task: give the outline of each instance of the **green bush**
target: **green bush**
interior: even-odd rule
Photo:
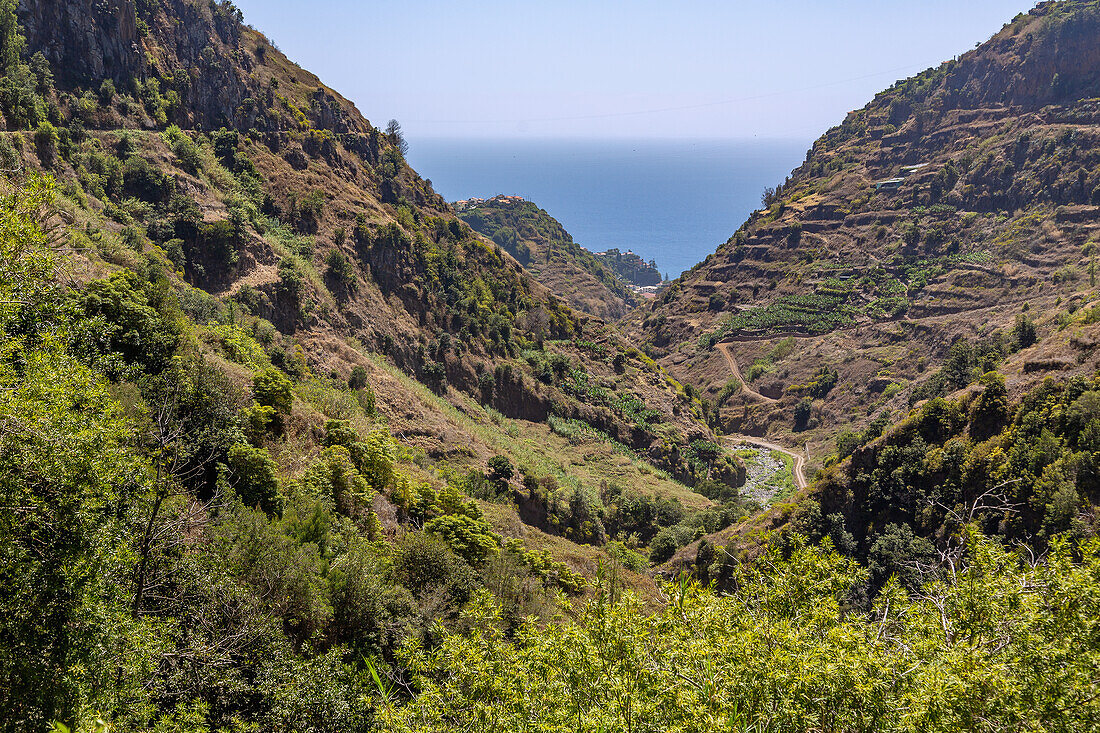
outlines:
[[[355,267],[342,251],[338,249],[332,249],[326,254],[325,263],[328,270],[328,274],[337,285],[345,290],[351,291],[355,289],[356,283],[356,274]]]
[[[42,121],[38,126],[34,135],[34,141],[38,157],[45,168],[52,168],[56,160],[59,137],[56,129],[49,121]]]
[[[394,545],[393,571],[396,581],[420,596],[431,590],[440,590],[450,594],[453,601],[464,602],[475,587],[475,577],[471,568],[454,552],[443,538],[436,534],[425,532],[410,532]]]
[[[438,535],[444,539],[452,550],[465,561],[473,565],[477,565],[484,561],[486,557],[499,551],[500,540],[483,520],[471,518],[465,515],[448,514],[429,520],[424,526],[425,532]]]
[[[272,407],[278,414],[289,415],[293,405],[293,393],[292,384],[287,376],[279,369],[268,367],[255,376],[253,384],[253,392],[255,400],[258,404]]]
[[[110,78],[103,80],[99,87],[98,94],[100,102],[105,106],[110,105],[114,100],[116,93],[116,88],[113,81]]]
[[[266,449],[253,447],[247,444],[242,443],[232,446],[228,454],[228,463],[234,488],[244,504],[249,507],[258,507],[268,513],[275,511],[278,505],[279,485],[277,475],[277,466]]]
[[[797,432],[807,429],[812,412],[812,400],[806,396],[800,400],[795,406],[793,415],[794,419],[794,428]]]
[[[201,169],[201,158],[198,148],[190,136],[175,125],[171,125],[163,133],[164,140],[170,147],[178,163],[182,168],[190,173],[195,174]]]

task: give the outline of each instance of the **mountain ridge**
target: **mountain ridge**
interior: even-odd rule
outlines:
[[[1093,272],[1091,243],[1096,239],[1094,192],[1100,184],[1100,162],[1096,158],[1096,70],[1088,43],[1100,26],[1094,2],[1043,4],[1010,22],[988,42],[954,59],[894,85],[816,140],[804,163],[782,184],[765,192],[764,205],[729,240],[665,291],[650,311],[637,311],[626,326],[678,378],[698,384],[716,402],[731,373],[713,344],[726,340],[762,393],[783,398],[778,410],[750,405],[734,396],[722,419],[728,429],[810,440],[819,465],[829,456],[832,434],[848,425],[861,430],[884,407],[896,415],[940,387],[928,384],[959,337],[973,345],[993,337],[1002,359],[1020,347],[1013,335],[1018,317],[1040,321],[1040,341],[1058,332],[1044,311],[1067,299],[1088,301],[1086,273]],[[839,388],[811,398],[810,427],[795,427],[794,411],[820,376],[819,368],[837,372]],[[1015,394],[1042,376],[1041,368],[1007,375]],[[768,359],[769,350],[790,334],[802,348],[782,359]]]
[[[904,84],[823,143],[725,248],[628,319],[638,337],[564,304],[497,244],[473,232],[408,164],[399,123],[380,131],[248,27],[232,3],[203,0],[0,0],[0,476],[0,731],[385,731],[832,730],[1087,729],[1098,721],[1100,570],[1100,303],[1090,247],[1095,205],[1076,202],[1089,189],[1094,141],[1085,126],[985,109],[939,133],[954,145],[924,169],[902,171],[934,119],[908,104],[939,82]],[[1020,34],[1067,9],[1094,11],[1095,3],[1062,2],[1020,21]],[[724,439],[722,427],[772,435]],[[1017,84],[1021,98],[1044,99],[1035,85]],[[675,379],[650,354],[705,388]],[[1072,17],[1052,32],[1075,39]]]

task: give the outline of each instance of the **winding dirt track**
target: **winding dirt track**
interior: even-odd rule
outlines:
[[[742,337],[733,341],[716,343],[714,347],[722,353],[733,375],[742,386],[744,393],[757,400],[766,403],[775,403],[779,401],[766,396],[752,389],[744,378],[730,348],[735,343],[769,340],[789,336],[796,338],[819,338],[829,334],[813,334],[787,333],[785,334],[765,334]],[[793,461],[793,474],[798,488],[802,489],[808,486],[804,471],[806,459],[804,454],[796,453],[764,439],[741,435],[730,435],[725,438],[732,442],[749,443],[777,451],[792,457]],[[994,305],[914,318],[903,316],[876,322],[881,323],[900,321],[912,322],[929,321],[956,317],[1004,307],[1028,300],[1028,298],[1019,298]],[[853,331],[871,324],[859,324],[835,330],[831,333]]]
[[[749,443],[788,455],[793,459],[793,468],[792,473],[798,489],[804,489],[809,485],[805,475],[805,456],[791,451],[770,441],[750,436],[738,435],[730,435],[725,438],[732,443]]]
[[[770,449],[790,456],[793,460],[792,473],[798,489],[805,489],[808,485],[804,471],[806,460],[803,454],[793,452],[772,442],[759,438],[741,435],[731,435],[726,438],[732,442],[747,443]],[[734,377],[740,382],[745,393],[765,403],[777,403],[776,399],[765,396],[753,390],[744,379],[737,363],[730,351],[731,343],[720,343],[715,346],[723,355]]]
[[[730,369],[734,376],[742,386],[742,389],[746,394],[766,403],[775,403],[777,400],[761,394],[752,389],[743,377],[740,371],[737,363],[729,349],[731,345],[730,343],[719,343],[715,346],[723,355]]]

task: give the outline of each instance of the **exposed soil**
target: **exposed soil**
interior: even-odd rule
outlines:
[[[725,358],[729,367],[735,378],[742,386],[742,392],[763,402],[768,402],[773,403],[778,401],[774,398],[768,397],[754,390],[743,377],[736,361],[729,349],[730,344],[726,343],[720,343],[715,346],[722,354]]]

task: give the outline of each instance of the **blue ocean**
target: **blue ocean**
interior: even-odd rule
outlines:
[[[616,247],[656,261],[660,271],[674,278],[700,261],[730,237],[753,210],[759,207],[763,188],[776,185],[801,163],[811,141],[696,140],[692,141],[415,139],[410,139],[409,161],[448,201],[505,194],[519,195],[537,204],[562,223],[576,241],[594,252]]]

